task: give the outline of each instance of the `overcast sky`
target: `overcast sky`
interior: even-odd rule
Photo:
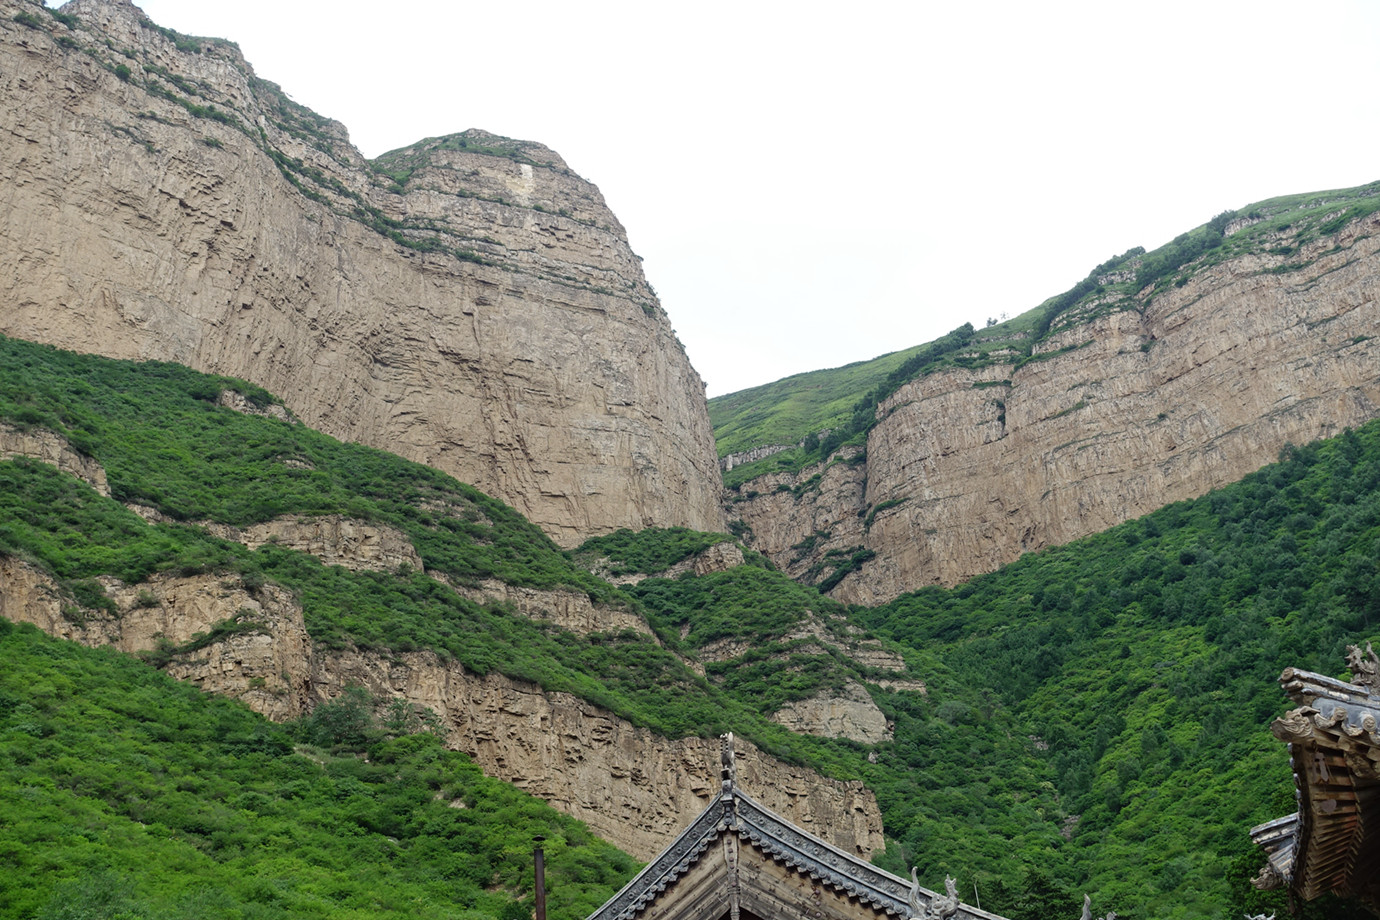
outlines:
[[[1096,263],[1138,244],[1151,249],[1224,210],[1279,195],[1359,185],[1380,178],[1380,4],[1370,0],[1078,2],[620,3],[571,0],[475,4],[443,0],[358,4],[312,0],[144,0],[139,4],[155,22],[185,33],[234,39],[260,76],[278,83],[297,101],[344,123],[365,156],[472,127],[546,144],[604,192],[712,396],[917,345],[966,322],[1021,313],[1080,280]]]

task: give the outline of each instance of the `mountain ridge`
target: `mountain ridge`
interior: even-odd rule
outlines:
[[[1006,324],[980,332],[958,330],[909,381],[889,381],[860,397],[843,433],[806,432],[804,445],[732,470],[728,509],[734,529],[786,571],[850,603],[879,604],[928,584],[953,585],[1050,544],[1059,544],[1231,482],[1273,460],[1285,445],[1311,442],[1380,415],[1380,344],[1372,334],[1380,321],[1380,196],[1372,186],[1269,200],[1236,217],[1225,215],[1153,253],[1132,252],[1105,263],[1069,292]],[[737,418],[770,417],[771,404],[753,406],[744,396]]]
[[[275,84],[259,79],[231,43],[179,35],[150,23],[126,0],[74,0],[59,13],[19,0],[0,3],[4,138],[0,160],[7,175],[5,216],[0,225],[0,263],[11,267],[0,287],[0,331],[69,348],[141,360],[158,358],[247,379],[288,396],[298,417],[337,436],[385,447],[451,472],[514,505],[566,546],[621,527],[672,526],[722,530],[712,436],[703,404],[703,388],[603,197],[544,147],[475,131],[424,141],[370,164],[350,145],[343,127],[291,102]]]

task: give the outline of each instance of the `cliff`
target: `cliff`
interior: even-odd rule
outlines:
[[[0,302],[0,332],[111,357],[166,360],[247,379],[288,397],[295,416],[317,429],[434,465],[508,502],[564,545],[624,526],[673,525],[720,531],[719,480],[700,378],[691,367],[617,220],[596,190],[546,147],[475,132],[427,140],[368,162],[350,145],[344,127],[290,102],[277,86],[257,77],[232,43],[177,35],[151,23],[127,0],[72,0],[57,16],[22,0],[0,0]]]
[[[831,595],[846,602],[877,604],[930,584],[952,585],[1010,562],[1024,553],[1074,540],[1173,502],[1207,493],[1273,461],[1284,447],[1331,436],[1380,416],[1380,216],[1371,213],[1348,222],[1334,234],[1311,237],[1288,224],[1221,260],[1206,260],[1169,283],[1125,295],[1095,295],[1027,351],[971,348],[968,358],[910,380],[881,402],[862,458],[841,452],[830,463],[763,475],[742,485],[729,509],[753,535],[751,544],[793,575],[816,584],[837,573]],[[1126,284],[1135,272],[1103,280]]]

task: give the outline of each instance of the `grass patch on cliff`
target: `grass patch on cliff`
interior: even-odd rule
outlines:
[[[207,696],[124,655],[81,647],[0,622],[0,848],[7,868],[0,875],[0,914],[44,920],[80,916],[227,918],[427,916],[449,918],[528,916],[532,899],[531,837],[545,835],[551,917],[575,920],[586,916],[632,875],[637,863],[535,798],[485,776],[462,754],[445,750],[432,734],[400,735],[374,728],[333,754],[317,749],[299,753],[289,732],[230,701]]]
[[[828,460],[839,447],[849,445],[862,446],[877,417],[878,406],[905,383],[952,360],[974,341],[974,328],[967,323],[939,339],[911,350],[830,371],[819,371],[709,401],[709,408],[720,456],[758,446],[795,444],[797,448],[730,470],[734,485],[767,471],[797,471],[807,465]],[[871,384],[859,397],[843,389],[865,383]],[[775,436],[783,440],[758,440]]]
[[[118,614],[94,578],[108,574],[134,585],[157,573],[213,574],[237,579],[250,589],[269,581],[289,589],[302,605],[308,632],[326,649],[361,648],[387,653],[431,650],[480,674],[496,672],[555,691],[570,692],[640,726],[673,738],[734,730],[793,762],[821,763],[805,743],[760,717],[755,705],[722,693],[649,637],[635,632],[582,636],[516,615],[501,604],[475,605],[431,575],[474,586],[489,578],[530,588],[576,590],[597,603],[627,608],[637,603],[582,568],[518,513],[501,502],[434,470],[379,451],[336,441],[299,424],[233,411],[218,404],[223,390],[237,390],[255,405],[272,405],[274,397],[241,381],[200,374],[175,364],[118,362],[0,337],[0,419],[18,427],[53,429],[106,467],[112,499],[47,464],[23,459],[0,462],[0,552],[29,559],[59,579],[78,606]],[[255,551],[210,535],[199,520],[243,526],[285,515],[335,515],[392,526],[410,537],[428,572],[353,572],[269,542]],[[726,535],[672,530],[616,539],[609,550],[642,566],[727,539]],[[125,501],[153,507],[174,520],[152,526],[123,505]],[[849,770],[837,761],[823,768]]]

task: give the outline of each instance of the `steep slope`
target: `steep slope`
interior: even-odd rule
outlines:
[[[532,899],[531,840],[544,835],[552,920],[580,920],[632,876],[636,863],[534,797],[484,776],[465,756],[444,750],[431,733],[406,734],[411,720],[399,710],[389,725],[371,724],[356,695],[287,731],[231,701],[209,697],[117,652],[85,649],[0,621],[0,843],[6,866],[0,877],[0,912],[9,917],[346,918],[410,917],[463,918],[526,915]]]
[[[866,402],[865,455],[855,449],[801,468],[799,451],[760,462],[761,475],[738,469],[730,510],[754,546],[797,577],[827,585],[840,600],[874,605],[928,584],[953,585],[1038,549],[1075,539],[1235,480],[1273,459],[1287,443],[1307,443],[1380,415],[1380,218],[1375,187],[1263,202],[1147,255],[1135,251],[1100,268],[1074,290],[1010,326],[981,332],[910,380]]]
[[[538,794],[639,855],[657,848],[713,794],[714,734],[730,728],[756,742],[741,749],[740,778],[794,819],[891,869],[978,887],[983,905],[1018,920],[1071,915],[1083,890],[1123,915],[1217,919],[1281,905],[1248,900],[1251,854],[1243,828],[1289,809],[1287,761],[1265,727],[1283,706],[1273,679],[1285,663],[1336,673],[1342,645],[1367,638],[1380,612],[1380,429],[1372,425],[1319,446],[1290,450],[1287,460],[1210,495],[1011,565],[952,590],[929,588],[879,608],[850,610],[786,578],[721,534],[650,530],[591,539],[574,557],[629,583],[620,590],[593,577],[511,509],[428,468],[324,437],[287,417],[269,395],[239,380],[206,377],[174,365],[118,362],[0,338],[0,619],[30,622],[57,636],[126,650],[202,688],[237,698],[275,719],[325,723],[363,687],[391,709],[431,708],[449,740],[488,772]]]
[[[361,685],[379,698],[426,706],[440,717],[449,744],[464,751],[491,775],[520,785],[590,824],[600,835],[645,860],[702,810],[716,786],[717,734],[731,729],[742,735],[743,774],[768,805],[853,852],[868,855],[884,846],[876,798],[843,768],[844,780],[821,777],[808,738],[794,737],[738,698],[708,682],[655,635],[632,600],[579,567],[515,510],[432,469],[362,446],[338,442],[287,418],[270,395],[239,380],[207,377],[177,365],[121,362],[0,338],[0,459],[0,617],[32,623],[57,636],[137,653],[207,690],[233,696],[273,719],[295,719]],[[80,451],[84,464],[65,462]]]
[[[510,503],[564,545],[621,527],[680,525],[722,530],[713,445],[700,382],[601,194],[546,147],[475,132],[424,141],[369,163],[349,144],[344,128],[293,103],[273,84],[258,78],[232,43],[177,35],[148,21],[126,0],[74,0],[55,15],[26,0],[0,0],[0,294],[0,331],[69,348],[126,358],[168,360],[253,381],[290,397],[296,415],[336,437],[383,447],[453,474]]]

